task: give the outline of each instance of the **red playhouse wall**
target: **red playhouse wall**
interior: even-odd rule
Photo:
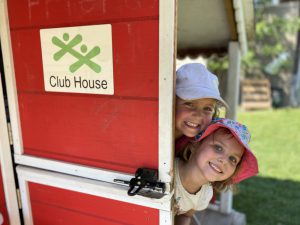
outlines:
[[[7,0],[19,109],[24,154],[124,172],[134,173],[138,167],[158,168],[158,109],[159,13],[159,0],[75,0],[53,1]],[[114,95],[104,95],[69,93],[45,92],[43,76],[42,54],[41,50],[40,29],[91,25],[112,24],[112,41],[114,81]],[[142,224],[152,225],[159,224],[159,210],[94,196],[33,183],[29,183],[30,201],[34,225],[73,224],[102,224],[106,225],[119,224]]]
[[[134,173],[137,167],[145,167],[158,168],[158,47],[159,13],[158,0],[88,0],[44,1],[10,0],[8,4],[8,9],[19,106],[23,142],[25,154],[68,162],[125,172]],[[98,95],[69,93],[45,92],[43,78],[43,71],[39,29],[87,25],[94,25],[97,24],[112,24],[112,35],[114,86],[115,91],[114,95]]]

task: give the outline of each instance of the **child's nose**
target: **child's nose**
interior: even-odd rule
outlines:
[[[224,160],[222,158],[218,158],[217,160],[218,162],[223,164]]]
[[[193,114],[193,116],[199,124],[203,123],[204,117],[205,116],[203,116],[201,111],[195,110]]]
[[[217,159],[219,163],[224,164],[228,163],[228,160],[224,157],[220,157]]]

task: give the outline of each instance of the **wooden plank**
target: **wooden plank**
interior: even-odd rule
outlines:
[[[242,92],[260,92],[262,93],[267,92],[269,91],[269,87],[263,86],[243,86],[242,88]]]
[[[241,81],[242,86],[241,89],[242,93],[241,100],[241,106],[244,110],[259,109],[266,109],[271,108],[272,104],[271,94],[270,83],[267,79],[245,79]]]
[[[256,96],[245,96],[243,97],[243,101],[247,101],[245,102],[252,101],[270,101],[270,97],[267,95],[261,96],[263,95],[260,95]]]
[[[225,8],[227,17],[228,25],[229,23],[230,36],[230,40],[233,41],[237,41],[238,39],[238,35],[236,22],[234,17],[235,13],[233,5],[233,2],[230,0],[225,0],[224,3]]]
[[[241,52],[240,47],[241,47],[238,42],[230,42],[229,45],[229,63],[228,74],[230,74],[230,76],[228,76],[227,83],[227,92],[226,97],[225,99],[228,105],[230,110],[229,109],[226,113],[226,117],[235,120],[237,116],[238,99],[239,97],[240,85],[239,78],[240,74]],[[219,210],[223,213],[230,214],[232,210],[232,192],[230,191],[226,191],[228,192],[221,193],[221,201]]]
[[[173,169],[174,147],[174,120],[175,90],[175,75],[176,67],[175,69],[177,51],[176,53],[176,22],[177,20],[176,15],[177,1],[175,0],[168,1],[160,0],[159,3],[159,123],[159,179],[172,185],[173,177],[174,173],[170,173]],[[166,225],[173,224],[173,217],[172,213],[161,213],[160,218],[160,225]]]
[[[256,98],[260,99],[258,98],[260,97],[268,97],[269,99],[270,95],[270,91],[268,90],[265,92],[247,92],[243,93],[243,98],[251,97]]]
[[[243,93],[243,98],[251,97],[255,98],[264,97],[268,97],[269,99],[270,95],[269,90],[266,92],[247,92]]]
[[[25,141],[24,150],[26,154],[69,162],[133,173],[140,166],[158,168],[158,78],[158,17],[149,17],[146,12],[144,19],[131,20],[124,22],[116,21],[112,25],[115,94],[113,96],[49,93],[44,91],[42,61],[40,46],[39,27],[20,27],[11,31],[12,37],[18,95],[20,110],[23,139]],[[126,1],[126,4],[135,4],[137,1]],[[150,1],[139,4],[140,6],[149,5]],[[151,1],[154,8],[157,1]],[[118,14],[119,18],[123,18],[123,14]],[[17,4],[13,0],[10,4]],[[55,24],[55,19],[50,21]],[[27,52],[31,53],[29,58]],[[16,26],[21,25],[16,22]]]
[[[60,224],[71,224],[76,225],[87,224],[91,225],[102,224],[112,225],[121,224],[131,224],[135,225],[146,224],[159,224],[159,210],[117,201],[113,201],[109,199],[94,196],[81,193],[34,183],[29,183],[29,190],[33,215],[33,221],[35,225]]]
[[[20,93],[19,100],[22,104],[22,109],[20,115],[22,123],[23,139],[25,154],[32,155],[76,163],[121,171],[130,173],[134,173],[137,167],[143,167],[157,168],[158,164],[158,106],[157,101],[142,100],[119,98],[87,98],[81,95],[71,97],[63,95],[48,95],[26,94]]]
[[[7,116],[5,99],[13,100],[16,95],[12,96],[13,90],[6,88],[6,92],[7,96],[4,96],[4,88],[5,84],[1,82],[3,74],[1,74],[0,87],[0,158],[0,175],[1,179],[0,186],[0,199],[1,205],[0,211],[4,217],[4,225],[17,225],[21,224],[20,217],[20,211],[19,211],[17,195],[15,178],[13,161],[12,160],[12,153],[8,127],[8,120]],[[9,83],[13,78],[13,63],[12,55],[10,51],[10,42],[9,27],[7,17],[7,5],[6,1],[0,1],[0,39],[2,55],[0,63],[3,63],[3,68],[6,76],[10,77],[10,80],[7,79],[6,82]],[[17,104],[9,104],[11,115],[18,116],[14,114]],[[20,127],[15,123],[12,126],[17,129],[17,134]],[[18,142],[15,135],[13,138],[14,141]],[[18,143],[16,143],[15,148],[19,147]]]
[[[269,108],[271,107],[271,103],[269,102],[245,102],[247,103],[243,103],[241,107],[244,109],[256,109]]]
[[[119,96],[158,97],[158,21],[154,20],[148,21],[141,21],[117,24],[112,25],[113,41],[114,76],[115,92],[115,96]],[[18,91],[45,92],[44,87],[42,61],[39,32],[39,29],[30,29],[26,30],[20,30],[11,32],[12,38],[14,59],[15,63],[15,70],[17,86]],[[30,51],[30,57],[27,56]]]
[[[8,3],[10,25],[12,29],[18,29],[28,27],[53,27],[81,25],[89,23],[90,24],[99,24],[117,22],[122,22],[132,20],[142,20],[146,18],[153,18],[158,19],[158,0],[144,0],[140,1],[134,0],[87,0],[89,1],[77,0],[51,1],[21,0],[9,0]]]
[[[270,84],[269,80],[265,79],[244,79],[241,81],[242,85],[248,85],[246,84],[253,85],[270,86]]]

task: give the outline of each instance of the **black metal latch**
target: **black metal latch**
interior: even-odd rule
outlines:
[[[158,175],[156,170],[145,168],[138,168],[135,174],[135,177],[130,180],[131,181],[126,181],[118,179],[114,179],[114,182],[125,185],[129,186],[128,194],[129,196],[133,196],[137,194],[143,196],[153,198],[162,198],[164,195],[166,187],[165,183],[161,182],[158,181]]]

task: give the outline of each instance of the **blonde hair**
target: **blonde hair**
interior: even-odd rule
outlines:
[[[218,192],[226,191],[227,190],[231,190],[236,191],[237,189],[236,185],[233,182],[233,178],[239,171],[241,163],[243,159],[243,155],[241,159],[239,162],[236,167],[234,172],[230,177],[225,180],[221,181],[217,181],[211,182],[212,187]],[[186,162],[190,160],[192,153],[193,152],[194,152],[201,146],[202,142],[206,137],[205,138],[198,142],[192,141],[189,142],[183,150],[178,153],[177,152],[177,156]],[[226,128],[221,128],[223,131],[224,129],[224,134],[230,135],[232,139],[234,136],[230,131],[230,130]],[[221,129],[220,128],[211,133],[212,136],[218,130],[219,130]]]
[[[220,116],[220,114],[221,108],[225,108],[225,112],[226,114],[226,109],[220,101],[216,100],[215,110],[214,114],[212,118],[219,118]]]

